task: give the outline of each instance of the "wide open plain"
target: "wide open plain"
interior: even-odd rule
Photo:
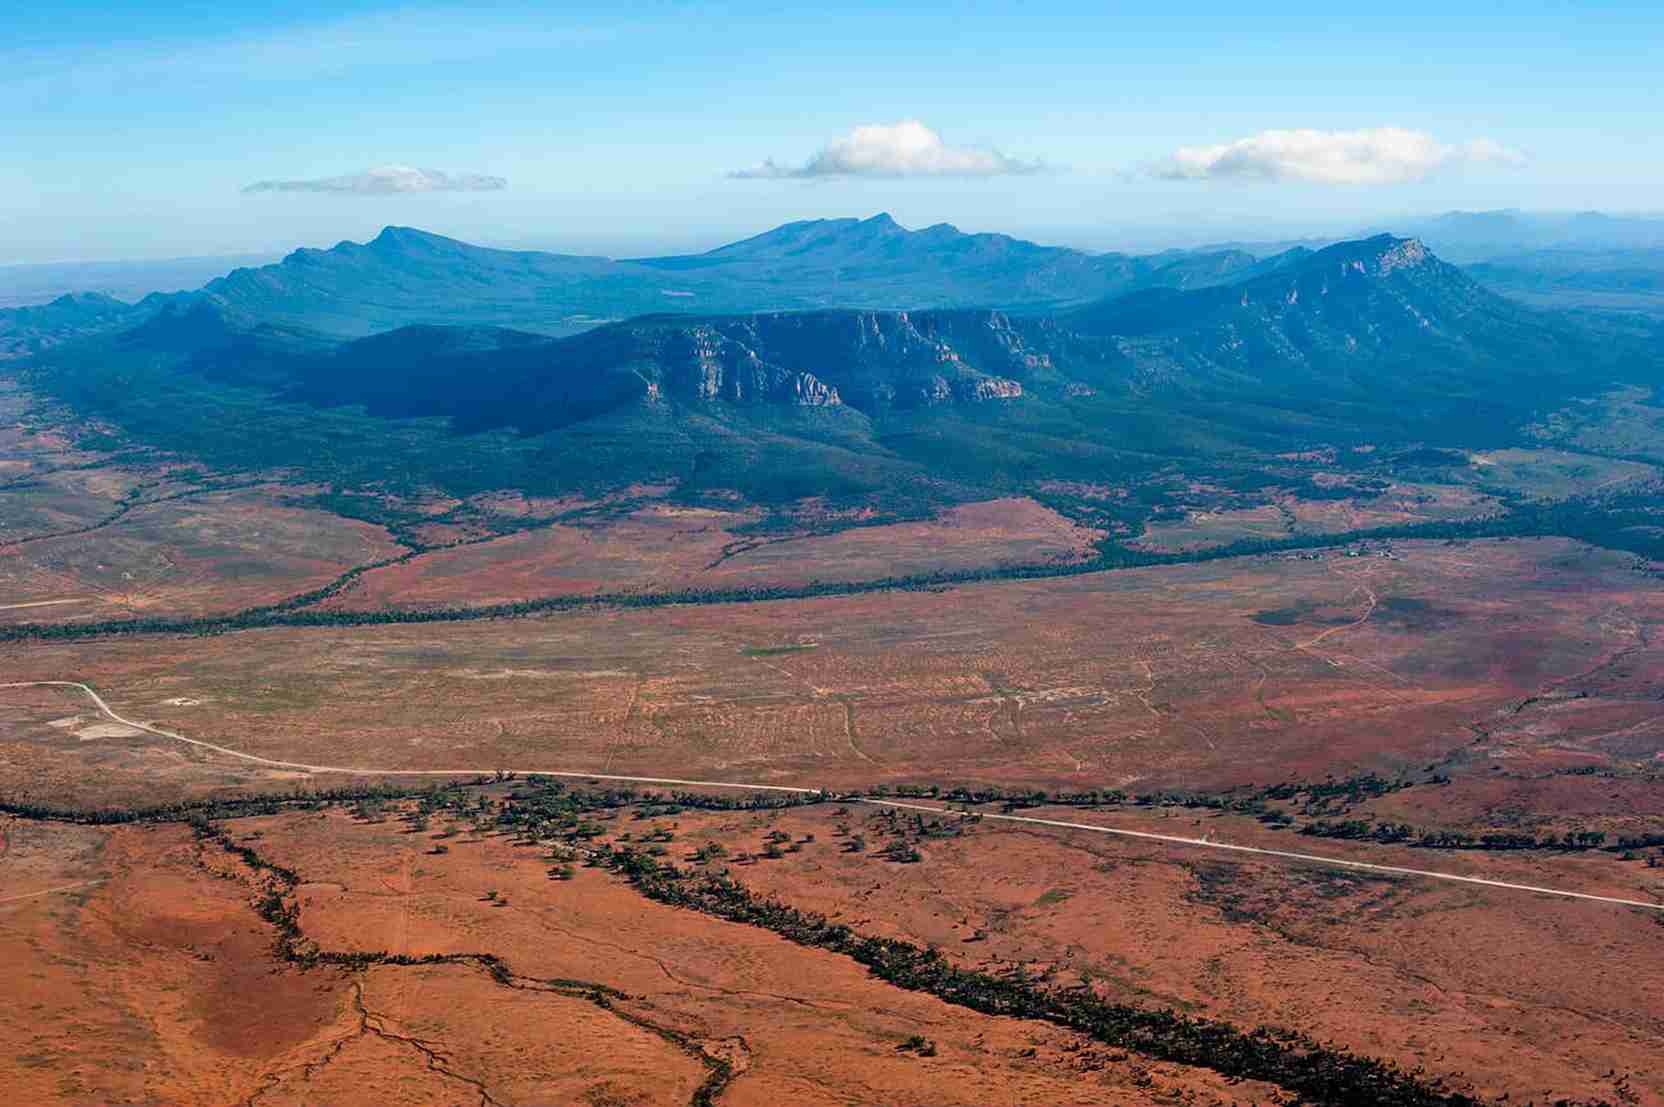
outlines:
[[[0,647],[11,680],[88,680],[124,716],[269,759],[366,770],[570,770],[839,787],[922,782],[1063,788],[1198,789],[1456,766],[1477,772],[1658,765],[1651,640],[1664,600],[1628,557],[1553,539],[1397,545],[1393,556],[1264,557],[945,589],[768,602],[593,610],[456,624],[278,628],[220,635],[15,643]],[[143,758],[170,744],[153,736],[87,741],[45,724],[10,731],[10,756],[35,758],[38,788],[95,801],[99,784],[79,771],[83,758]],[[78,693],[59,689],[46,716],[87,710]]]
[[[926,519],[765,520],[745,506],[687,505],[647,487],[607,500],[400,503],[402,529],[359,519],[282,474],[236,482],[160,460],[126,461],[18,428],[0,442],[12,504],[0,536],[0,621],[69,626],[126,617],[221,616],[321,588],[318,625],[0,642],[0,797],[20,816],[0,823],[0,941],[22,997],[0,1015],[11,1050],[0,1078],[30,1103],[589,1103],[1292,1103],[1297,1093],[1221,1064],[1103,1040],[1036,1018],[998,1017],[890,984],[840,953],[653,899],[598,850],[654,843],[655,855],[871,935],[938,950],[955,967],[1241,1028],[1290,1027],[1480,1101],[1660,1104],[1660,912],[1613,902],[1664,903],[1663,594],[1651,563],[1563,538],[1383,541],[1134,569],[751,602],[601,605],[509,618],[375,625],[365,615],[591,593],[747,589],[1083,562],[1104,534],[1023,496],[956,505]],[[595,822],[527,836],[490,820],[516,783],[469,784],[463,812],[421,813],[419,796],[257,808],[199,806],[229,797],[393,787],[544,771],[828,790],[839,797],[782,812],[615,803]],[[1151,550],[1471,516],[1494,502],[1477,483],[1395,486],[1370,498],[1240,504],[1226,496],[1143,536]],[[945,813],[954,787],[1078,795],[1068,807],[1025,798],[1020,814],[1196,840],[1191,845],[872,806],[885,793]],[[1642,470],[1520,452],[1483,458],[1509,482],[1639,480]],[[1579,893],[1584,899],[1213,849],[1220,842]],[[227,843],[295,876],[281,886]],[[293,909],[300,947],[274,921]]]

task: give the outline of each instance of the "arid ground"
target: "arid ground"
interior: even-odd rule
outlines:
[[[54,431],[11,390],[0,395],[0,628],[26,629],[0,647],[0,951],[12,988],[0,1010],[0,1083],[19,1104],[998,1104],[1359,1102],[1356,1083],[1307,1084],[1301,1075],[1362,1058],[1397,1075],[1378,1103],[1664,1103],[1664,911],[1664,810],[1664,594],[1656,564],[1565,538],[1365,540],[1206,560],[1209,546],[1484,516],[1504,494],[1555,496],[1655,479],[1650,466],[1552,450],[1475,453],[1460,480],[1403,480],[1320,498],[1192,488],[1188,507],[1144,528],[1134,545],[1180,562],[1082,573],[1110,528],[1072,520],[1048,496],[1114,504],[1124,488],[1040,489],[906,519],[806,503],[789,517],[642,488],[590,500],[401,500],[373,511],[280,473],[227,476]],[[856,937],[935,954],[932,983],[862,960]],[[1172,1011],[1174,1025],[1119,1034],[1058,1013],[1078,1001],[1133,1021]],[[585,800],[527,824],[542,773],[568,773]],[[796,807],[757,808],[758,791],[626,782],[631,777],[770,786]],[[454,619],[456,609],[587,595],[606,601]],[[1166,836],[1168,841],[1008,820],[1013,815]],[[240,625],[249,612],[306,612],[305,619]],[[813,914],[856,935],[830,938],[802,921]],[[965,989],[1022,997],[996,1010]]]

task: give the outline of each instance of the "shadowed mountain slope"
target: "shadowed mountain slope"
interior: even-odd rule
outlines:
[[[0,310],[0,359],[24,357],[39,353],[59,343],[135,322],[144,316],[144,311],[135,306],[96,292],[64,294],[46,304],[10,309]]]
[[[1291,252],[1230,286],[1142,290],[1055,315],[978,309],[648,315],[559,339],[498,327],[417,325],[331,347],[211,295],[169,306],[140,328],[49,357],[37,375],[44,387],[169,445],[247,464],[329,466],[367,480],[379,464],[417,485],[554,489],[655,479],[737,489],[756,498],[885,490],[904,485],[986,490],[1046,477],[1097,479],[1187,459],[1219,462],[1337,443],[1417,442],[1478,447],[1516,440],[1521,426],[1570,395],[1592,393],[1611,380],[1650,380],[1657,363],[1652,351],[1493,295],[1414,240],[1384,236],[1313,252]]]
[[[1435,389],[1460,381],[1479,388],[1504,379],[1552,377],[1587,367],[1571,361],[1599,355],[1588,334],[1569,322],[1527,310],[1483,288],[1461,270],[1438,259],[1418,240],[1385,236],[1328,247],[1282,269],[1236,284],[1192,291],[1149,290],[1063,314],[1059,323],[1080,333],[1117,337],[1146,373],[1177,379],[1231,376],[1276,385],[1298,382],[1329,387],[1369,386],[1391,373]]]

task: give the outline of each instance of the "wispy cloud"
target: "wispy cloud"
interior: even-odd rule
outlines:
[[[1269,130],[1225,144],[1182,147],[1147,169],[1157,177],[1174,180],[1228,180],[1299,181],[1336,185],[1378,185],[1419,181],[1445,170],[1474,165],[1521,167],[1527,162],[1524,154],[1487,138],[1449,145],[1424,132],[1392,127],[1347,131],[1297,130]]]
[[[50,95],[54,104],[65,99],[130,94],[135,90],[217,87],[222,81],[298,84],[384,68],[484,63],[510,56],[528,56],[582,47],[617,37],[625,27],[574,23],[557,11],[514,14],[492,13],[455,5],[373,12],[209,36],[147,36],[139,26],[129,35],[115,35],[98,47],[9,49],[0,41],[0,92],[25,99]]]
[[[457,173],[395,165],[373,168],[359,173],[327,178],[287,180],[265,180],[246,186],[244,193],[297,192],[369,196],[382,196],[414,193],[497,191],[507,188],[506,178],[474,173]]]
[[[1041,163],[1017,160],[990,148],[947,145],[938,133],[918,120],[906,120],[892,124],[870,124],[857,127],[848,134],[831,142],[802,164],[781,164],[769,159],[755,167],[733,171],[729,176],[738,179],[818,179],[842,177],[890,177],[935,176],[985,177],[1040,172],[1044,167]]]

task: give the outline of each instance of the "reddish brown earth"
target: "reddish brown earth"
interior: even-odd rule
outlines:
[[[1660,764],[1652,646],[1664,595],[1624,557],[1557,540],[1402,545],[1398,559],[1329,557],[1316,561],[1257,558],[1029,582],[782,602],[574,612],[549,617],[425,626],[278,629],[210,637],[27,643],[0,647],[0,664],[12,679],[91,679],[123,714],[267,758],[365,768],[565,769],[854,787],[885,781],[1189,790],[1435,767],[1528,776],[1581,764],[1635,771]],[[39,727],[10,733],[14,758],[45,745],[62,768],[27,783],[86,795],[82,756],[140,757],[171,744],[147,737],[82,743]],[[86,707],[65,691],[61,714]]]
[[[1051,971],[1064,983],[1089,978],[1103,995],[1127,1002],[1166,1005],[1247,1025],[1292,1024],[1366,1054],[1394,1057],[1489,1099],[1546,1102],[1569,1098],[1664,1104],[1664,1076],[1655,1063],[1664,1047],[1664,1014],[1653,999],[1664,987],[1664,929],[1655,913],[1503,890],[1355,873],[1043,828],[981,822],[958,837],[912,837],[924,858],[902,866],[875,856],[892,838],[884,813],[856,805],[846,816],[819,807],[768,818],[688,813],[676,816],[678,854],[713,841],[760,856],[766,826],[815,843],[783,858],[741,864],[733,871],[752,889],[872,932],[934,945],[968,966],[996,972],[1021,962],[1033,976]],[[1251,820],[1179,814],[1170,819],[1039,809],[1022,814],[1138,828],[1537,884],[1664,901],[1664,871],[1602,857],[1505,856],[1357,846],[1272,834]],[[866,852],[843,852],[839,825],[866,836]]]
[[[662,504],[646,507],[601,526],[555,525],[478,544],[434,552],[408,562],[369,572],[349,591],[326,606],[354,610],[495,603],[588,592],[705,590],[805,584],[815,580],[859,581],[927,572],[1081,560],[1090,554],[1098,533],[1078,526],[1029,499],[1013,498],[957,506],[928,521],[856,527],[829,534],[798,532],[750,537],[733,531],[757,520],[754,513]]]
[[[323,608],[349,610],[470,605],[596,592],[726,589],[805,584],[815,580],[857,581],[930,572],[1081,561],[1101,536],[1026,498],[1016,497],[952,506],[932,519],[882,524],[870,509],[834,509],[813,499],[794,505],[768,531],[752,534],[765,513],[742,503],[716,507],[669,503],[672,487],[639,485],[598,501],[487,494],[470,499],[380,497],[378,507],[415,518],[406,536],[437,547],[400,563],[366,571]],[[385,528],[334,514],[311,503],[322,489],[285,484],[280,476],[256,487],[221,491],[196,467],[158,457],[127,460],[75,447],[68,434],[28,424],[18,392],[0,392],[0,623],[48,623],[222,614],[279,601],[320,588],[352,569],[379,563],[408,552]],[[219,477],[220,482],[248,483],[259,476]]]
[[[1063,578],[765,603],[584,610],[513,620],[0,643],[0,681],[86,680],[124,716],[261,757],[361,769],[555,769],[861,789],[896,783],[1188,792],[1379,774],[1415,785],[1295,814],[1480,832],[1649,834],[1664,831],[1664,591],[1635,559],[1562,540],[1395,543],[1393,557],[1261,557]],[[845,959],[647,900],[598,869],[552,883],[544,857],[497,837],[463,834],[435,854],[430,836],[334,811],[226,821],[227,832],[299,872],[302,931],[326,948],[413,955],[490,952],[519,973],[506,985],[473,964],[300,969],[275,957],[258,875],[177,824],[100,829],[0,820],[0,964],[16,966],[0,1016],[0,1085],[19,1103],[685,1104],[721,1059],[739,1072],[719,1103],[1208,1103],[1272,1101],[1272,1091],[1096,1046],[1047,1026],[986,1018],[881,984]],[[873,932],[937,945],[966,966],[1050,974],[1117,1000],[1171,1006],[1243,1025],[1289,1024],[1501,1101],[1661,1104],[1660,926],[1642,910],[1406,877],[1381,877],[984,820],[955,837],[908,832],[924,857],[904,866],[874,856],[892,831],[861,808],[677,817],[675,857],[706,841],[754,853],[771,827],[816,839],[776,860],[732,865],[745,885]],[[357,610],[461,605],[593,591],[744,588],[1081,559],[1100,536],[1025,498],[963,505],[929,520],[890,524],[806,502],[782,529],[748,535],[763,516],[745,505],[676,506],[667,488],[635,488],[610,501],[401,501],[423,542],[471,542],[368,573],[332,605]],[[217,490],[201,471],[164,459],[119,464],[29,420],[15,393],[0,392],[0,623],[216,613],[277,601],[404,550],[385,530],[302,503],[322,490],[280,483]],[[259,765],[112,722],[68,688],[0,688],[0,799],[99,808],[353,783],[357,776]],[[1543,497],[1642,479],[1645,469],[1545,450],[1481,457],[1467,485],[1396,485],[1383,495],[1263,502],[1197,484],[1193,516],[1145,535],[1162,549],[1452,517],[1491,509],[1485,485]],[[1081,820],[1664,902],[1664,851],[1463,853],[1302,837],[1245,818],[1158,807],[1054,812]],[[569,522],[489,539],[504,522],[575,511]],[[1062,485],[1052,491],[1109,501],[1126,490]],[[935,1040],[934,1058],[896,1050],[912,1033]],[[841,822],[872,840],[847,854]]]
[[[721,1104],[1221,1103],[1268,1097],[1269,1090],[1103,1048],[1045,1024],[986,1017],[880,983],[847,959],[793,945],[769,933],[651,903],[611,876],[582,869],[570,883],[550,882],[544,860],[499,838],[454,838],[447,856],[427,854],[428,838],[401,833],[402,823],[364,825],[337,813],[235,822],[232,833],[303,876],[298,898],[305,935],[329,949],[425,954],[490,952],[512,969],[512,985],[467,964],[300,969],[271,959],[271,929],[252,912],[256,874],[179,826],[98,831],[6,824],[33,882],[102,879],[82,892],[0,902],[0,944],[9,964],[29,964],[0,1015],[0,1027],[18,1048],[0,1061],[0,1075],[16,1102],[191,1104],[688,1104],[718,1057],[735,1068]],[[936,1055],[922,1058],[896,1048],[915,1033],[932,1039]],[[595,987],[618,992],[598,1005]]]
[[[189,833],[179,827],[111,832],[12,822],[6,825],[5,892],[0,898],[0,943],[8,969],[8,1001],[0,1015],[9,1049],[3,1065],[8,1100],[19,1103],[236,1103],[252,1090],[262,1068],[281,1064],[301,1042],[347,1031],[346,981],[275,971],[267,956],[272,935],[249,908],[247,888],[201,869]],[[8,897],[88,881],[101,881],[74,891],[3,901]]]
[[[718,1056],[735,1066],[720,1103],[1239,1103],[1275,1101],[1272,1090],[1093,1044],[1045,1024],[989,1018],[881,983],[843,957],[794,945],[767,932],[648,902],[618,878],[579,866],[569,882],[550,881],[544,852],[441,814],[423,832],[396,818],[367,823],[338,810],[226,821],[230,839],[293,871],[303,940],[321,950],[420,957],[490,953],[508,967],[506,984],[474,964],[301,968],[273,959],[274,930],[251,909],[263,886],[255,872],[179,825],[96,829],[0,821],[0,955],[21,966],[16,1002],[0,1007],[0,1030],[20,1048],[0,1062],[0,1078],[27,1103],[687,1103]],[[1664,1027],[1652,998],[1664,983],[1658,919],[1633,909],[1401,877],[1376,876],[1042,828],[929,819],[925,829],[866,805],[776,812],[683,812],[640,821],[623,811],[604,824],[603,842],[670,831],[669,861],[720,842],[729,871],[751,890],[871,933],[931,945],[968,968],[1092,987],[1104,1000],[1180,1010],[1243,1026],[1296,1025],[1333,1044],[1398,1061],[1487,1101],[1664,1103],[1655,1065]],[[1664,896],[1664,874],[1602,857],[1460,855],[1292,840],[1244,819],[1178,813],[1156,829],[1613,894]],[[1035,809],[1025,814],[1150,829],[1149,814]],[[901,866],[877,856],[898,835],[918,845],[921,861]],[[896,1049],[914,1033],[932,1039],[937,1055],[923,1058]],[[770,832],[794,843],[778,860],[760,858]],[[598,1006],[595,987],[619,993]]]
[[[198,467],[159,457],[127,461],[76,446],[63,431],[38,429],[20,418],[26,407],[15,393],[0,392],[0,624],[98,621],[138,616],[187,616],[224,613],[278,601],[323,586],[351,568],[392,557],[405,551],[384,529],[307,505],[323,489],[244,475],[212,477]]]
[[[209,638],[8,647],[7,676],[91,676],[122,712],[241,749],[329,762],[538,764],[791,782],[1024,780],[1055,787],[1190,787],[1436,767],[1450,782],[1416,785],[1334,814],[1457,829],[1656,831],[1664,826],[1659,760],[1656,586],[1623,559],[1564,541],[1406,545],[1399,559],[1251,560],[921,594],[585,614],[495,623],[245,633]],[[771,828],[811,842],[777,860],[730,863],[744,885],[869,932],[934,945],[965,966],[1087,982],[1104,998],[1257,1025],[1293,1025],[1335,1044],[1426,1072],[1493,1102],[1661,1104],[1660,922],[1631,908],[1408,877],[1386,877],[984,820],[961,837],[918,836],[919,864],[880,860],[890,832],[860,806],[773,814],[697,814],[609,824],[609,838],[676,823],[672,861],[711,841],[755,856]],[[212,879],[180,829],[93,831],[13,822],[0,882],[25,894],[103,878],[109,883],[0,904],[0,958],[35,965],[6,1033],[21,1041],[15,1084],[42,1102],[256,1102],[476,1103],[474,1079],[499,1103],[687,1103],[708,1069],[694,1053],[581,997],[508,989],[469,965],[294,971],[271,961],[246,872]],[[595,869],[551,883],[541,852],[466,833],[436,843],[396,822],[362,825],[337,812],[225,823],[230,832],[299,874],[303,931],[326,948],[419,955],[490,951],[526,977],[599,982],[636,998],[618,1007],[746,1066],[719,1103],[1270,1102],[1271,1093],[1085,1043],[1048,1027],[986,1019],[878,984],[850,963],[753,931],[654,905]],[[57,689],[0,693],[0,774],[12,795],[95,804],[345,781],[258,769],[150,736],[80,737],[99,722],[81,697]],[[1463,853],[1308,839],[1239,818],[1158,809],[1028,813],[1664,903],[1664,870],[1609,854]],[[855,736],[809,729],[810,711],[851,694]],[[1056,770],[1052,750],[1095,731],[1103,761]],[[270,991],[271,1026],[245,1019],[237,999]],[[937,1042],[934,1059],[895,1051],[915,1032]],[[740,759],[723,743],[748,734],[776,739]],[[846,854],[840,822],[867,836],[866,850]],[[622,740],[637,719],[653,737],[635,749]],[[444,1073],[404,1038],[443,1052]]]
[[[207,492],[182,499],[141,503],[116,521],[89,532],[0,545],[0,620],[7,622],[71,622],[141,616],[182,616],[224,613],[273,602],[322,586],[354,566],[403,553],[381,528],[294,503],[306,490],[277,485],[223,492]]]

